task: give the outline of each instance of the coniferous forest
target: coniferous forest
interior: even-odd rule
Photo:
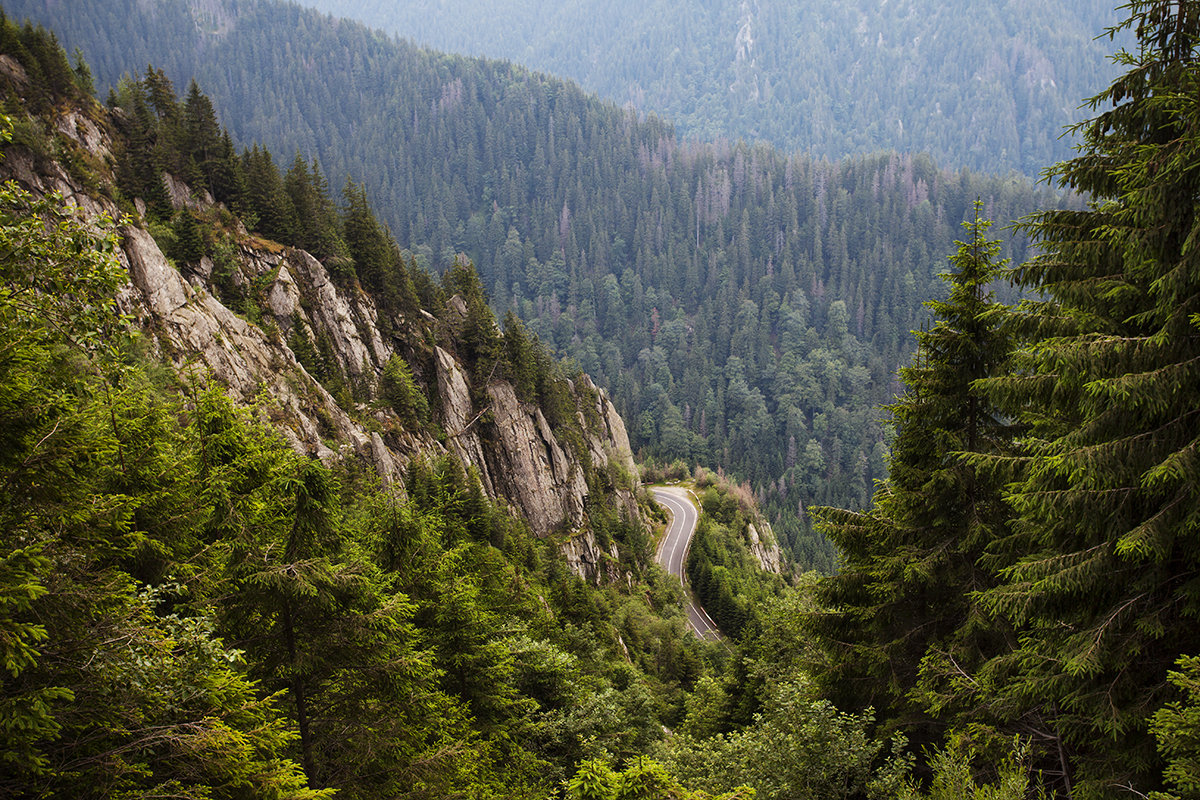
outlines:
[[[1077,155],[1047,169],[1051,187],[940,169],[924,155],[884,154],[829,164],[754,146],[680,143],[669,126],[592,100],[570,85],[509,66],[422,51],[288,5],[162,2],[124,51],[140,59],[156,39],[173,52],[95,92],[117,54],[67,53],[51,31],[0,17],[5,182],[0,189],[0,757],[0,793],[16,797],[139,797],[998,798],[1194,798],[1200,790],[1200,267],[1200,1],[1133,0],[1120,8],[1118,77],[1088,100]],[[435,346],[457,354],[470,392],[502,379],[586,460],[583,368],[611,388],[650,476],[691,479],[704,513],[688,572],[728,636],[709,644],[687,634],[678,586],[652,565],[650,532],[603,498],[635,484],[617,469],[588,471],[590,532],[612,550],[607,573],[587,581],[566,567],[557,532],[538,537],[450,453],[411,460],[396,489],[357,456],[311,459],[289,446],[268,404],[245,406],[213,380],[179,372],[130,308],[119,249],[145,231],[183,274],[208,259],[214,295],[246,324],[282,340],[329,397],[364,420],[383,408],[389,434],[448,441],[424,359]],[[236,252],[305,248],[338,286],[383,308],[381,332],[404,345],[374,385],[343,368],[328,341],[280,331],[265,311],[267,284],[237,279]],[[741,549],[760,505],[809,572],[762,573]],[[223,77],[192,80],[183,57],[220,60]],[[111,37],[104,10],[61,20]],[[39,174],[73,190],[73,201],[29,190]],[[110,157],[81,146],[95,129],[113,138]],[[382,65],[404,62],[409,80],[380,81]],[[75,213],[98,205],[121,210],[119,222]],[[284,47],[283,30],[310,37],[308,48]],[[306,88],[329,91],[322,115]],[[992,227],[1023,214],[1012,237]],[[237,97],[253,75],[263,92]]]
[[[81,6],[64,15],[40,0],[7,3],[9,9],[55,27],[69,49],[83,47],[103,87],[153,64],[180,87],[195,77],[213,97],[239,148],[265,142],[284,164],[314,158],[336,194],[351,180],[360,187],[398,243],[434,272],[446,270],[461,252],[473,261],[499,317],[511,309],[541,341],[575,362],[613,395],[642,457],[719,467],[751,485],[781,540],[802,567],[832,570],[833,548],[812,529],[809,505],[867,506],[874,481],[885,476],[888,431],[879,408],[896,394],[895,371],[910,357],[911,334],[928,320],[921,302],[943,291],[938,275],[976,198],[1000,225],[1058,201],[1055,193],[1018,176],[997,177],[942,169],[924,155],[885,153],[832,163],[741,142],[712,145],[681,141],[669,124],[602,103],[568,83],[507,64],[438,54],[289,4],[160,2],[149,15],[133,0]],[[1005,236],[1004,255],[1023,261],[1026,241]]]

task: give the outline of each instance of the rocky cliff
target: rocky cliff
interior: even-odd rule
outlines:
[[[760,520],[759,524],[762,529],[762,534],[753,522],[747,528],[747,534],[749,549],[763,570],[777,574],[782,574],[783,570],[781,551],[770,525],[768,522]]]
[[[588,527],[589,508],[599,501],[636,521],[638,480],[624,425],[606,394],[585,377],[567,382],[574,411],[571,441],[565,441],[539,405],[522,401],[512,383],[500,375],[473,379],[458,354],[454,324],[422,310],[405,318],[382,318],[377,302],[354,281],[334,281],[326,267],[309,253],[251,237],[229,213],[206,197],[196,198],[179,179],[167,175],[164,185],[173,204],[207,220],[224,221],[227,243],[217,256],[206,256],[189,265],[176,265],[138,216],[122,218],[120,259],[128,269],[129,281],[121,296],[122,311],[135,320],[163,359],[199,381],[215,380],[266,416],[295,449],[329,462],[355,456],[371,464],[384,482],[403,487],[404,468],[412,458],[451,454],[477,475],[486,493],[523,518],[537,535],[557,537],[574,571],[592,581],[612,574],[617,552],[600,548]],[[72,162],[89,164],[93,180],[81,180],[77,170],[25,147],[8,147],[0,171],[38,193],[56,192],[94,222],[121,217],[113,193],[94,179],[113,164],[111,126],[102,107],[58,111],[49,135],[77,151]],[[403,359],[417,389],[426,396],[430,413],[423,423],[404,418],[381,397],[385,370],[394,358]],[[21,81],[20,66],[6,59],[3,65],[14,83]],[[462,303],[451,297],[449,317],[462,310]]]

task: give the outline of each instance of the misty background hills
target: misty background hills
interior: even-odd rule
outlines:
[[[928,152],[942,165],[998,173],[1016,170],[1034,177],[1046,166],[1069,156],[1073,139],[1060,136],[1064,127],[1083,118],[1079,99],[1091,96],[1116,73],[1107,57],[1115,49],[1107,37],[1096,38],[1118,18],[1109,0],[1046,3],[1023,0],[831,0],[827,2],[766,0],[714,3],[701,0],[586,0],[564,3],[547,0],[308,0],[305,4],[379,28],[444,51],[506,59],[578,82],[581,86],[619,104],[669,119],[687,138],[765,140],[778,147],[832,159],[884,150]]]

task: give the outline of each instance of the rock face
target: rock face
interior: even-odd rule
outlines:
[[[512,385],[495,381],[487,387],[499,446],[493,450],[492,465],[504,494],[512,499],[538,535],[546,536],[557,527],[578,527],[583,523],[584,501],[588,492],[586,480],[578,464],[571,461],[556,439],[540,408],[526,406],[518,401]]]
[[[572,537],[561,547],[570,569],[585,579],[594,582],[604,579],[610,582],[621,580],[621,570],[619,566],[619,556],[614,544],[607,550],[602,549],[591,530],[584,530],[581,534]]]
[[[161,352],[180,370],[205,380],[210,375],[246,403],[267,402],[268,412],[283,435],[295,449],[330,461],[339,455],[326,441],[349,447],[370,460],[382,473],[395,472],[401,462],[394,454],[378,454],[372,450],[370,435],[345,412],[323,386],[311,378],[276,332],[273,336],[229,310],[203,285],[191,285],[165,257],[152,237],[140,228],[128,226],[123,229],[122,258],[129,270],[130,286],[121,299],[125,312],[135,316],[156,341]],[[247,252],[246,265],[261,266],[262,260]]]
[[[754,524],[750,524],[747,529],[747,534],[749,541],[749,548],[763,570],[778,574],[782,574],[782,560],[780,547],[775,539],[769,523],[761,522],[765,536],[761,534]]]
[[[586,451],[577,453],[559,439],[540,407],[519,400],[511,382],[494,378],[473,395],[467,371],[435,318],[382,321],[373,299],[354,285],[338,286],[321,263],[306,252],[260,241],[237,231],[236,246],[181,270],[168,260],[153,237],[140,225],[123,225],[120,258],[129,271],[129,283],[119,297],[120,309],[138,322],[165,359],[200,381],[214,380],[269,418],[295,450],[329,461],[355,454],[374,466],[384,482],[398,481],[411,458],[451,453],[478,474],[485,492],[525,519],[536,535],[561,537],[571,567],[586,579],[615,578],[616,551],[603,551],[587,527],[587,508],[592,487],[600,487],[626,518],[639,519],[636,497],[638,481],[624,424],[604,392],[587,379],[572,387]],[[16,150],[0,163],[0,171],[39,193],[59,192],[87,218],[118,217],[112,201],[84,192],[57,163],[42,164]],[[385,366],[396,356],[406,360],[418,386],[426,391],[434,425],[409,425],[379,398]],[[57,131],[102,160],[110,154],[105,127],[71,111],[58,120]],[[165,188],[177,207],[202,214],[213,209],[210,198],[197,199],[180,180],[168,177]],[[392,331],[421,329],[423,336],[383,335],[381,328]],[[457,298],[450,298],[451,309],[466,309]]]

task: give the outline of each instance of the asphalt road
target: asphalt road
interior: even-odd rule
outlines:
[[[722,638],[716,626],[693,597],[685,579],[685,567],[687,550],[698,521],[698,511],[686,490],[676,487],[650,487],[657,502],[666,508],[672,517],[666,534],[659,545],[656,559],[669,573],[677,577],[683,584],[689,600],[687,611],[689,622],[694,632],[703,639],[718,641]]]

